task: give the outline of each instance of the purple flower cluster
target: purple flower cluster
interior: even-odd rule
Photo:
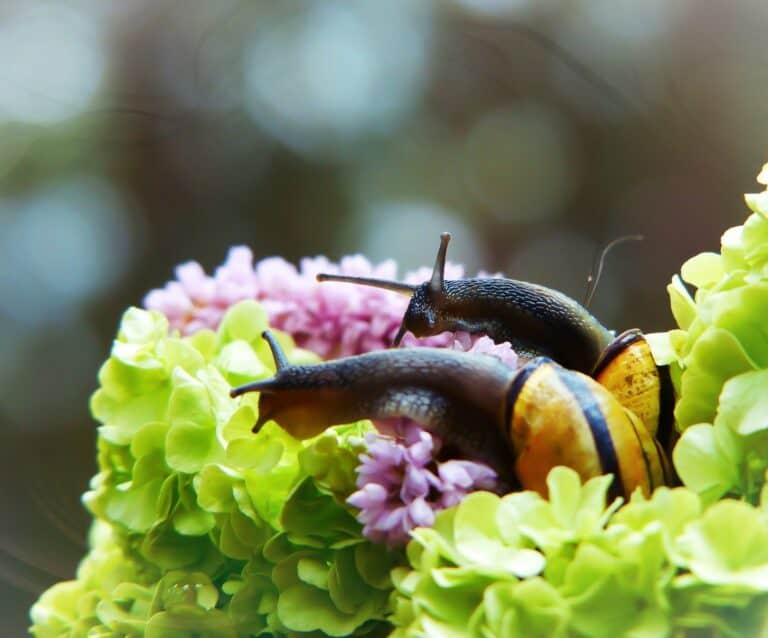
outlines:
[[[323,257],[304,258],[298,268],[279,257],[263,259],[254,265],[252,252],[246,247],[232,247],[224,264],[209,277],[197,262],[188,262],[175,268],[176,280],[167,283],[164,288],[151,291],[144,299],[145,307],[165,313],[172,328],[187,336],[203,328],[215,329],[230,306],[247,299],[257,299],[266,310],[272,326],[292,335],[298,346],[312,350],[324,358],[333,358],[388,348],[398,329],[408,302],[407,298],[390,291],[341,283],[318,283],[315,276],[321,272],[397,280],[396,265],[391,259],[375,266],[360,255],[345,257],[337,265]],[[367,453],[361,455],[356,491],[347,501],[359,509],[358,520],[365,525],[363,533],[373,540],[395,546],[405,544],[413,527],[432,525],[435,512],[458,503],[470,491],[494,488],[497,476],[487,465],[465,460],[436,461],[441,442],[409,419],[375,423],[382,434],[369,435]],[[517,356],[508,343],[497,345],[491,339],[462,333],[445,333],[425,339],[417,339],[408,333],[403,340],[404,345],[436,346],[497,357],[514,370],[518,365]],[[417,284],[430,279],[431,269],[423,268],[405,276],[405,281]],[[463,267],[447,264],[446,278],[462,278]]]
[[[292,335],[298,346],[311,350],[325,358],[334,358],[389,348],[398,329],[408,302],[406,297],[390,291],[341,283],[318,283],[314,277],[321,272],[397,280],[396,264],[391,259],[374,266],[365,257],[358,255],[345,257],[337,264],[323,257],[301,259],[299,268],[279,257],[265,258],[254,265],[250,248],[240,246],[231,248],[224,264],[210,277],[197,262],[187,262],[175,268],[176,280],[167,283],[164,288],[151,291],[144,299],[145,308],[161,311],[168,317],[171,327],[187,336],[203,328],[216,329],[229,306],[246,299],[260,300],[267,312],[272,326]],[[455,336],[449,332],[418,340],[409,333],[403,340],[403,345],[452,346]],[[430,278],[430,270],[423,269],[406,275],[405,281],[420,283]],[[461,278],[464,274],[463,267],[447,264],[446,271],[447,278]]]
[[[362,465],[358,468],[357,491],[348,498],[347,502],[360,510],[357,517],[364,526],[363,534],[375,542],[396,546],[408,543],[410,531],[416,527],[433,525],[436,512],[459,503],[468,493],[479,490],[496,488],[497,474],[487,465],[473,461],[452,459],[442,462],[435,461],[442,441],[408,419],[374,421],[380,434],[371,434],[366,438],[367,450],[361,457]],[[508,343],[498,345],[486,336],[472,342],[466,335],[454,340],[453,349],[467,351],[486,356],[495,356],[511,368],[518,367],[517,357]]]
[[[495,472],[483,464],[462,460],[434,461],[440,441],[411,422],[407,427],[404,441],[373,434],[366,436],[367,452],[361,456],[362,464],[358,469],[357,490],[346,501],[360,510],[358,520],[364,525],[363,534],[375,542],[385,543],[391,547],[403,545],[409,540],[410,531],[416,527],[431,526],[434,522],[436,512],[456,504],[468,493],[480,489],[494,489],[496,477]]]

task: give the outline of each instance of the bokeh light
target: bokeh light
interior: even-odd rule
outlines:
[[[0,118],[38,124],[50,124],[76,116],[86,108],[100,88],[104,74],[106,58],[98,21],[84,12],[61,4],[45,2],[25,5],[4,18],[0,23]]]
[[[25,197],[0,201],[0,312],[30,329],[75,316],[84,300],[109,289],[138,256],[135,231],[116,194],[105,182],[88,176],[55,184]]]
[[[500,221],[509,223],[544,221],[561,212],[575,176],[566,121],[554,111],[544,105],[526,102],[485,113],[478,119],[468,134],[466,142],[466,177],[480,209]]]
[[[439,242],[440,233],[446,231],[451,232],[452,238],[449,254],[450,261],[466,265],[468,274],[481,267],[481,249],[474,230],[463,222],[455,213],[434,203],[413,201],[393,201],[373,203],[362,212],[362,234],[359,238],[360,252],[377,261],[393,258],[406,270],[432,264]]]
[[[354,3],[332,0],[324,3],[308,3],[303,11],[278,12],[258,26],[245,53],[246,100],[249,113],[257,123],[281,141],[295,149],[307,152],[340,149],[356,140],[386,131],[418,103],[424,83],[429,56],[429,23],[426,2],[395,0],[385,3],[369,0]]]
[[[538,3],[534,0],[451,0],[455,5],[468,12],[482,17],[502,19],[506,18],[517,17],[535,9]]]

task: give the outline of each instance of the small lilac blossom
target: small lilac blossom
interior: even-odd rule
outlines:
[[[490,468],[484,464],[463,460],[451,460],[438,464],[438,474],[441,481],[441,491],[439,503],[442,508],[447,508],[457,504],[470,492],[478,490],[493,490],[496,486],[496,473]]]
[[[362,464],[358,467],[357,490],[346,501],[360,510],[357,517],[364,526],[363,534],[375,542],[384,543],[392,547],[406,544],[413,528],[433,525],[436,512],[459,502],[470,492],[480,489],[493,489],[496,485],[496,473],[483,464],[462,460],[452,460],[441,463],[434,460],[439,443],[430,433],[415,427],[407,427],[409,442],[370,433],[366,438],[367,450],[361,457]]]
[[[434,488],[439,486],[440,478],[426,466],[432,462],[433,439],[428,432],[422,431],[418,440],[410,445],[399,443],[373,435],[366,436],[367,452],[361,456],[362,465],[358,469],[358,490],[349,497],[347,502],[360,510],[357,518],[364,525],[363,534],[375,542],[396,546],[404,544],[408,539],[410,530],[418,526],[431,526],[434,522],[434,507],[427,502]]]
[[[459,332],[454,334],[454,341],[449,347],[454,350],[463,351],[490,356],[496,357],[513,370],[519,368],[519,360],[517,354],[512,348],[510,342],[504,342],[500,344],[496,344],[492,339],[486,336],[471,335],[463,332]]]

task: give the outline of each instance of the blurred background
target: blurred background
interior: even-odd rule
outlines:
[[[591,308],[609,327],[660,330],[671,327],[665,285],[684,260],[700,250],[717,250],[720,233],[747,216],[741,193],[759,190],[753,178],[768,155],[768,47],[764,46],[768,6],[763,0],[705,3],[688,0],[281,0],[138,0],[131,2],[5,0],[0,5],[0,491],[2,500],[0,560],[0,623],[4,636],[24,635],[28,607],[47,585],[71,577],[83,550],[88,519],[78,500],[94,470],[95,426],[88,415],[88,399],[122,311],[170,278],[175,264],[193,258],[211,272],[233,244],[249,244],[258,258],[278,254],[294,261],[305,255],[364,253],[375,261],[394,256],[406,269],[432,263],[440,230],[453,231],[450,257],[473,272],[480,268],[558,288],[580,300],[600,246],[620,235],[642,233],[646,241],[624,245],[612,252]]]

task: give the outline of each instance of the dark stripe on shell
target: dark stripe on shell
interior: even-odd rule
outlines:
[[[539,357],[530,361],[518,370],[509,387],[506,397],[503,426],[507,430],[510,426],[511,420],[515,404],[522,389],[526,382],[539,367],[552,362],[551,360],[545,357]]]
[[[656,437],[664,449],[669,451],[672,446],[674,433],[674,407],[675,401],[673,385],[671,379],[669,366],[658,366],[659,382],[659,416]]]
[[[644,338],[641,332],[637,329],[631,329],[622,333],[613,340],[605,349],[596,363],[591,375],[593,378],[597,378],[615,359],[619,354],[625,350],[628,346],[637,341]]]
[[[644,461],[645,470],[645,474],[648,480],[649,488],[650,492],[654,490],[656,486],[654,480],[650,460],[643,445],[639,432],[638,432],[636,423],[630,419],[631,425]],[[641,422],[639,427],[645,427]]]
[[[613,474],[614,479],[609,493],[613,496],[619,496],[623,494],[623,483],[617,457],[610,430],[604,415],[591,390],[584,381],[575,374],[559,367],[557,371],[560,380],[577,400],[590,428],[594,440],[603,474]]]

